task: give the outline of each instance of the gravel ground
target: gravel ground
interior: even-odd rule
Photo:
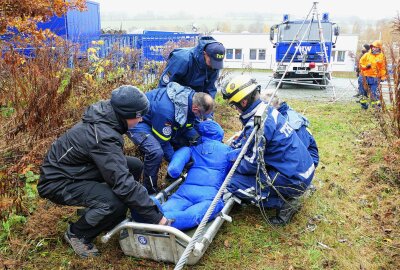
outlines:
[[[343,102],[354,101],[357,99],[353,97],[357,92],[357,78],[336,78],[334,77],[332,81],[333,87],[329,87],[325,90],[322,90],[317,87],[300,85],[293,85],[285,84],[282,88],[278,90],[278,94],[280,98],[287,99],[307,99],[321,101],[341,101]],[[253,77],[260,83],[262,87],[263,92],[271,78],[272,73],[253,71],[245,74],[249,74]],[[384,86],[383,91],[385,99],[388,97],[388,91]],[[230,73],[232,77],[242,73],[234,71]],[[270,83],[267,89],[275,89],[274,83]]]

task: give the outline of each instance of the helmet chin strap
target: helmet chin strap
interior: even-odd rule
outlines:
[[[231,103],[242,112],[244,112],[248,106],[247,105],[245,109],[241,104],[241,102],[236,103],[236,102]]]
[[[246,111],[254,102],[256,100],[256,96],[260,93],[261,87],[262,86],[258,86],[247,98],[247,104],[243,110],[244,111]]]
[[[242,106],[241,101],[239,102],[237,103],[233,103],[235,106],[243,112],[244,112],[254,103],[256,95],[259,93],[259,89],[254,90],[249,96],[245,97],[245,99],[241,100],[247,100],[247,102],[246,106]]]

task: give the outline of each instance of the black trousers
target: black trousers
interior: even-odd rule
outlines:
[[[85,214],[80,217],[77,222],[71,224],[71,232],[75,234],[78,238],[83,238],[88,241],[91,241],[101,233],[111,229],[121,222],[126,216],[127,208],[125,204],[118,198],[107,183],[92,181],[76,181],[66,180],[68,183],[63,190],[56,192],[49,197],[50,200],[58,204],[73,206],[81,206],[86,207]],[[141,177],[143,166],[142,162],[136,157],[126,157],[129,170],[138,182]]]

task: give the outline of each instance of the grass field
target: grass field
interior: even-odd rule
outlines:
[[[381,171],[384,154],[385,141],[380,138],[370,112],[361,110],[356,103],[326,103],[299,101],[288,101],[292,107],[306,115],[312,123],[311,128],[319,146],[321,160],[314,181],[317,191],[305,201],[301,210],[290,225],[283,228],[273,228],[263,220],[258,209],[252,206],[235,207],[231,213],[234,222],[224,224],[217,236],[198,265],[186,269],[305,269],[400,269],[399,207],[400,203],[398,187],[392,185]],[[61,207],[39,199],[37,210],[25,221],[16,222],[7,240],[2,242],[0,248],[0,264],[6,269],[174,269],[173,265],[132,258],[123,255],[115,238],[108,244],[97,243],[102,255],[98,258],[87,260],[79,259],[64,241],[63,236],[68,220],[76,219],[75,208]],[[227,137],[240,128],[236,113],[228,107],[219,105],[215,116],[227,131]]]

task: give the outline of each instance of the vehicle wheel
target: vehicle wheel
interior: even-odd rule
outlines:
[[[327,88],[327,86],[329,82],[327,79],[323,78],[320,82],[320,86],[321,84],[320,89],[322,90],[326,90]]]
[[[278,86],[279,82],[280,81],[276,82],[275,83],[275,88]],[[281,89],[283,85],[283,83],[281,83],[279,87],[279,89]]]

